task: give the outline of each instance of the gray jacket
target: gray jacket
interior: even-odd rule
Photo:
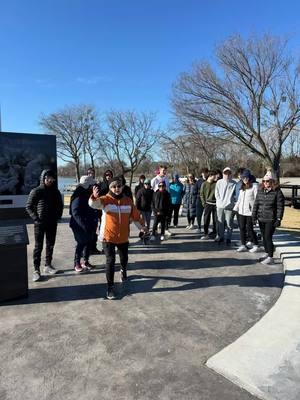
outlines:
[[[223,179],[217,180],[215,192],[216,202],[216,207],[219,208],[227,209],[232,210],[234,206],[235,194],[235,189],[236,183],[235,181],[231,179],[227,180]]]

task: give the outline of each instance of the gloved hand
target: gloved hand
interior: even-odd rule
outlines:
[[[148,232],[148,228],[145,226],[143,226],[140,231],[141,232],[144,234],[147,234]]]
[[[277,219],[274,223],[274,225],[273,223],[274,228],[280,227],[281,223],[281,220]]]

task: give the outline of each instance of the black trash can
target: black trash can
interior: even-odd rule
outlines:
[[[6,221],[1,221],[0,228],[0,302],[28,296],[28,276],[27,253],[27,246],[29,242],[27,231],[26,224],[20,221],[14,221],[8,220]]]

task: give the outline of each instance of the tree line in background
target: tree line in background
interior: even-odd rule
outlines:
[[[115,110],[104,113],[101,118],[93,106],[85,105],[67,107],[63,110],[41,117],[40,123],[46,133],[56,134],[59,157],[68,164],[60,169],[60,173],[75,175],[77,179],[88,165],[100,170],[109,167],[117,173],[129,174],[130,185],[134,174],[143,173],[153,174],[159,162],[167,163],[171,169],[182,174],[192,172],[199,176],[201,167],[222,168],[225,164],[233,167],[248,166],[256,175],[261,176],[267,167],[272,167],[277,175],[300,175],[300,140],[299,129],[300,113],[299,80],[300,65],[288,54],[287,42],[282,39],[268,35],[260,37],[253,36],[246,40],[237,35],[230,38],[216,47],[214,63],[205,61],[196,63],[189,72],[182,73],[174,84],[171,102],[174,118],[166,130],[158,127],[156,115],[150,112],[124,111]]]

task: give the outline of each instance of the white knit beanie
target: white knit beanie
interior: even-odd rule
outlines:
[[[268,170],[263,178],[263,180],[276,180],[276,177],[274,173],[270,170]]]
[[[86,175],[82,175],[84,176],[81,176],[80,180],[80,184],[84,189],[88,189],[88,188],[96,183],[95,179],[91,178],[93,177]]]

